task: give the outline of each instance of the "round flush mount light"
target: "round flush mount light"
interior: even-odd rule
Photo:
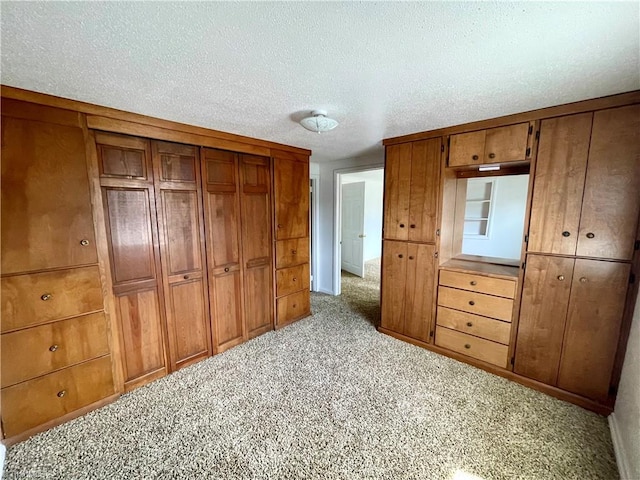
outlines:
[[[320,133],[328,131],[334,129],[339,123],[335,120],[327,117],[327,112],[323,110],[314,110],[311,112],[311,116],[305,118],[300,121],[300,124],[306,129],[310,131]]]

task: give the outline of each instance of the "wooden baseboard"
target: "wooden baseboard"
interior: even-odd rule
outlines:
[[[438,346],[420,341],[386,329],[382,327],[378,327],[378,331],[398,339],[468,364],[541,392],[564,401],[571,403],[604,416],[609,415],[613,410],[611,406],[602,404],[586,398],[537,381],[524,377],[513,372],[479,360],[446,349]]]
[[[127,393],[146,384],[163,377],[167,375],[167,370],[164,366],[160,370],[155,370],[133,380],[124,383],[124,389],[126,393]]]
[[[10,446],[23,441],[37,434],[67,422],[83,415],[91,411],[102,407],[116,400],[120,397],[119,392],[110,396],[62,416],[16,435],[7,438],[3,440],[3,444]]]

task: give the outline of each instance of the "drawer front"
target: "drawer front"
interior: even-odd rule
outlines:
[[[512,317],[513,300],[462,290],[455,289],[447,287],[439,287],[438,292],[438,305],[475,314],[510,322]]]
[[[450,309],[445,307],[437,307],[437,325],[503,344],[508,345],[510,340],[511,327],[511,323],[501,321]]]
[[[436,328],[435,345],[472,357],[503,368],[507,368],[508,352],[508,347],[504,345],[438,326]]]
[[[103,309],[103,299],[98,266],[93,266],[68,270],[7,277],[1,279],[1,298],[2,332],[5,332],[48,322],[54,320],[83,314]]]
[[[2,388],[94,358],[109,354],[109,344],[107,334],[107,325],[104,313],[100,312],[5,334],[1,335],[1,354]]]
[[[280,326],[284,325],[294,320],[301,318],[310,314],[310,293],[307,289],[293,294],[276,299],[277,321],[277,325]]]
[[[276,267],[277,269],[289,267],[309,262],[310,255],[309,252],[309,238],[307,237],[295,239],[278,241],[276,243]]]
[[[309,290],[310,284],[310,279],[309,264],[304,264],[298,266],[282,269],[276,271],[276,296],[279,297],[298,291],[306,289]]]
[[[114,393],[114,388],[111,367],[111,356],[105,356],[60,371],[6,388],[1,390],[2,402],[2,416],[5,436],[10,437],[74,411],[104,398]]]
[[[516,281],[495,278],[479,275],[470,274],[445,270],[440,270],[439,284],[445,286],[498,296],[513,299],[515,295],[516,285]]]

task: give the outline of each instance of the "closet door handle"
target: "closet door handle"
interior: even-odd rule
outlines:
[[[411,224],[410,227],[411,228],[413,229],[417,227],[416,226],[415,224]]]
[[[563,231],[562,234],[563,237],[568,237],[570,236],[570,232],[568,231]]]
[[[406,226],[402,223],[400,224],[399,225],[400,228],[404,228]]]

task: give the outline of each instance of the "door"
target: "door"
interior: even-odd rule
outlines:
[[[410,188],[408,241],[435,243],[437,222],[440,176],[441,137],[412,143]]]
[[[381,296],[381,326],[386,329],[399,333],[403,333],[405,312],[405,286],[407,275],[407,255],[408,245],[406,242],[390,241],[384,241],[383,244]]]
[[[383,235],[384,239],[403,240],[408,240],[408,234],[411,179],[411,143],[398,144],[386,147],[385,164],[385,199],[384,212]]]
[[[309,174],[309,162],[277,157],[274,161],[274,179],[275,215],[276,223],[275,228],[276,240],[305,237],[309,237],[309,194],[308,190]]]
[[[357,182],[342,185],[342,213],[341,268],[344,270],[360,277],[364,277],[364,214],[365,192],[365,182]]]
[[[406,280],[405,315],[403,333],[408,336],[428,343],[433,321],[434,306],[435,270],[436,266],[435,257],[435,245],[408,243],[407,247],[406,270]]]

